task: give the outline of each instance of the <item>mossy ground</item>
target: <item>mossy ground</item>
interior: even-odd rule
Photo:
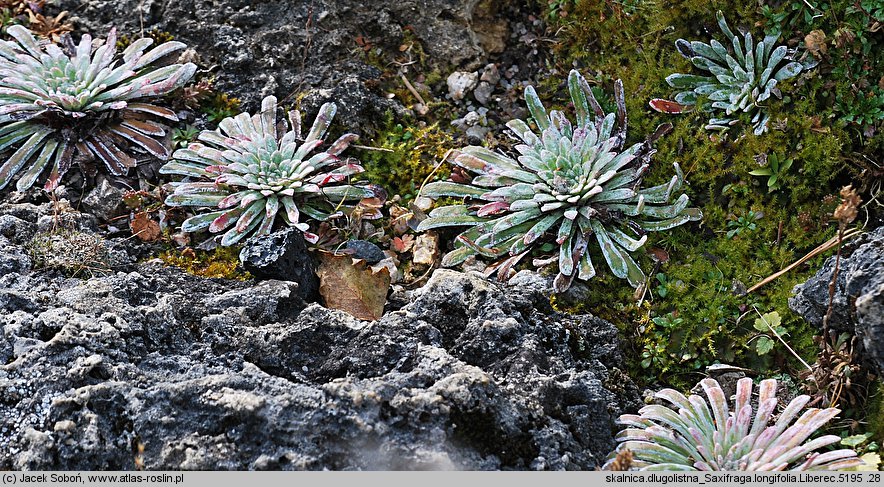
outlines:
[[[355,149],[366,170],[363,176],[367,180],[382,186],[392,195],[400,195],[406,202],[416,197],[421,185],[429,176],[447,178],[450,168],[445,164],[440,164],[446,153],[452,146],[452,136],[439,128],[438,124],[419,126],[411,126],[395,121],[392,115],[388,115],[377,134],[372,141],[372,147],[376,150],[361,150]]]
[[[871,23],[847,1],[815,2],[822,12],[818,18],[805,18],[800,1],[759,8],[753,3],[695,0],[631,2],[565,1],[550,1],[547,12],[556,32],[554,76],[538,92],[553,104],[567,99],[564,83],[565,73],[575,66],[608,91],[613,78],[624,80],[631,136],[636,142],[664,122],[673,123],[673,131],[657,143],[656,164],[646,183],[657,184],[672,176],[672,161],[682,164],[693,203],[703,209],[704,221],[651,236],[647,248],[664,248],[670,257],[651,279],[645,304],[637,306],[632,289],[608,275],[591,281],[591,298],[575,307],[617,322],[630,342],[633,378],[689,388],[702,374],[704,366],[718,361],[749,367],[765,375],[800,372],[799,363],[781,343],[762,356],[756,350],[755,312],[778,311],[788,332],[786,342],[811,364],[818,349],[812,338],[816,331],[787,307],[792,288],[812,275],[830,253],[814,259],[749,295],[734,290],[752,285],[794,261],[832,237],[837,227],[830,221],[840,187],[847,184],[869,188],[869,182],[858,179],[858,159],[880,160],[884,115],[856,102],[880,93],[884,63],[884,38],[865,30]],[[724,137],[702,130],[709,113],[666,115],[652,111],[647,104],[651,98],[670,98],[674,93],[664,79],[673,72],[691,73],[691,66],[673,47],[678,38],[707,41],[718,33],[714,12],[722,9],[731,26],[751,30],[757,38],[764,30],[783,29],[781,43],[805,48],[805,34],[821,29],[829,42],[819,66],[782,87],[783,99],[770,102],[771,130],[759,137],[739,126]],[[749,176],[760,154],[795,159],[777,191],[768,192],[766,177]],[[643,255],[640,265],[647,270],[655,268],[651,259]],[[859,219],[876,218],[873,205]],[[754,225],[738,223],[751,214]],[[739,227],[739,232],[729,236],[728,231]],[[862,416],[864,411],[846,412]]]
[[[188,273],[209,278],[221,278],[241,280],[251,279],[252,275],[243,270],[240,264],[238,248],[224,247],[219,247],[210,251],[196,250],[189,248],[183,250],[171,249],[161,252],[158,257],[166,264],[182,268]]]

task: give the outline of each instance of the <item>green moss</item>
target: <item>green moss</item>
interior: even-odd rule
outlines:
[[[239,99],[222,92],[210,91],[201,98],[199,107],[202,112],[207,115],[208,121],[216,124],[226,118],[235,116],[241,112],[240,101]]]
[[[413,200],[421,185],[428,177],[445,178],[449,175],[450,169],[447,164],[439,164],[453,144],[451,136],[441,130],[437,124],[420,127],[411,127],[397,122],[389,112],[379,132],[367,145],[378,150],[364,150],[354,149],[366,170],[364,178],[385,188],[391,195],[400,194],[405,201]]]
[[[148,31],[143,36],[139,35],[123,35],[119,37],[116,44],[117,50],[120,51],[124,50],[131,45],[132,41],[145,37],[153,39],[155,45],[157,45],[174,40],[174,36],[170,33],[155,28]]]
[[[181,268],[190,274],[210,278],[220,278],[240,280],[247,280],[252,278],[251,274],[243,270],[240,265],[237,248],[229,247],[219,247],[211,251],[196,250],[189,248],[182,250],[172,249],[164,251],[158,256],[164,263]]]
[[[873,433],[875,440],[880,444],[884,444],[884,382],[879,381],[871,386],[874,392],[870,395],[868,406],[869,410],[868,419],[868,426],[867,430]]]

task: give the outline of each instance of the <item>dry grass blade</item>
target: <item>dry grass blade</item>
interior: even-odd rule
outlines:
[[[771,275],[749,288],[747,292],[751,293],[765,285],[773,281],[811,259],[837,246],[839,242],[839,237],[835,236],[819,246],[798,260],[787,266],[781,270]],[[856,228],[845,232],[840,240],[844,241],[862,234],[862,229]]]

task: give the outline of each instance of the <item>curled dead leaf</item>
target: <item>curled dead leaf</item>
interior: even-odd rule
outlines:
[[[381,318],[391,282],[390,270],[382,266],[374,268],[370,267],[362,260],[354,260],[350,256],[322,251],[318,252],[320,262],[317,272],[320,282],[319,292],[326,306],[349,313],[357,319],[374,321]]]
[[[671,114],[678,114],[691,111],[692,107],[688,105],[683,105],[671,100],[659,99],[654,98],[649,103],[650,107],[659,112]]]
[[[432,231],[428,231],[418,236],[415,242],[412,250],[413,256],[412,260],[415,265],[428,266],[432,266],[438,261],[439,255],[439,237],[437,233]]]
[[[806,35],[804,39],[806,48],[810,53],[817,57],[821,54],[823,55],[827,54],[826,35],[822,30],[817,29],[812,31]]]
[[[133,234],[143,241],[150,242],[157,240],[162,234],[159,223],[151,219],[148,212],[143,211],[135,214],[130,223],[130,228]]]

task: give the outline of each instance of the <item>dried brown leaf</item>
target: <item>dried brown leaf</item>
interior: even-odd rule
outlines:
[[[397,253],[401,253],[406,252],[410,250],[414,244],[414,235],[405,235],[401,237],[395,237],[391,240],[390,247],[393,251]]]
[[[382,316],[387,294],[391,284],[391,277],[388,269],[383,267],[373,271],[363,260],[355,260],[346,255],[338,255],[328,252],[319,252],[320,264],[317,271],[320,281],[319,291],[327,307],[344,311],[361,320],[378,320]]]
[[[162,234],[159,224],[150,218],[148,212],[140,212],[135,214],[130,223],[130,228],[133,234],[143,241],[149,242],[157,240]]]
[[[817,29],[812,31],[806,35],[804,39],[807,50],[815,56],[819,57],[819,54],[827,55],[826,34],[821,30]]]

